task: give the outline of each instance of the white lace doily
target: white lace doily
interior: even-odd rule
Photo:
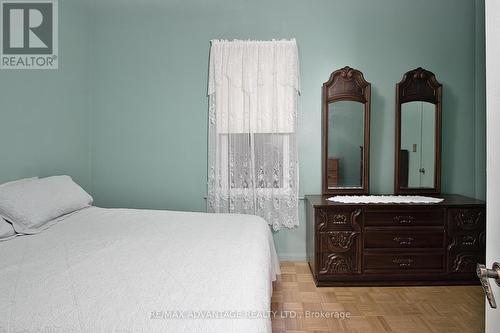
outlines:
[[[375,195],[353,196],[349,196],[346,195],[342,196],[336,196],[328,198],[327,200],[336,202],[345,203],[427,203],[432,204],[441,202],[445,199],[439,198],[430,197],[422,196],[413,196],[391,195]]]

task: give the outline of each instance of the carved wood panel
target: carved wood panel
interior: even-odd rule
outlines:
[[[358,231],[361,229],[359,220],[361,217],[361,209],[341,210],[337,210],[317,209],[316,212],[317,226],[317,230],[321,232],[329,231],[344,230],[351,230]]]
[[[462,208],[460,209],[452,209],[448,210],[447,230],[449,239],[448,248],[448,271],[458,273],[474,273],[476,268],[476,263],[484,261],[485,237],[485,211],[482,209]]]
[[[478,253],[462,253],[464,252],[456,254],[453,258],[453,262],[451,266],[451,272],[460,273],[473,273],[476,271],[476,267],[477,263],[482,262],[481,257]]]
[[[323,254],[322,259],[322,263],[320,267],[319,274],[321,275],[344,274],[350,274],[355,273],[359,271],[359,266],[355,257],[353,257],[353,253],[345,253],[341,254],[337,253],[333,253],[329,254]]]
[[[331,252],[345,252],[350,250],[356,241],[360,234],[360,232],[352,231],[338,231],[334,232],[325,232],[320,234],[320,247],[322,251]]]
[[[320,275],[326,275],[348,273],[361,273],[360,249],[361,245],[361,228],[360,221],[362,212],[360,208],[347,210],[343,209],[334,210],[330,209],[317,209],[317,225],[319,252],[320,253],[318,266]]]
[[[420,67],[417,69],[407,72],[397,87],[399,94],[400,103],[404,103],[412,101],[425,101],[436,104],[440,103],[440,91],[441,85],[437,80],[434,74]]]
[[[360,71],[347,66],[332,73],[328,81],[323,85],[326,92],[326,97],[327,101],[344,99],[355,100],[365,104],[369,99],[369,92],[367,88],[371,85],[365,80],[363,75]]]

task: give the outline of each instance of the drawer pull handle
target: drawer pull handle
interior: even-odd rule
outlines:
[[[410,237],[396,237],[392,239],[401,246],[411,246],[414,240],[414,238]]]
[[[403,224],[414,224],[415,222],[415,218],[412,216],[398,216],[400,215],[393,217],[393,221],[396,223]]]
[[[394,264],[398,264],[400,268],[410,268],[413,262],[413,260],[409,258],[405,259],[397,258],[392,261]]]

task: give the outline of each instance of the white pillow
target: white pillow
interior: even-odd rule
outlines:
[[[11,224],[0,217],[0,242],[3,241],[8,240],[17,236],[17,235]]]
[[[90,206],[93,200],[91,196],[87,193],[68,176],[55,176],[23,182],[18,182],[4,186],[0,186],[0,215],[6,220],[11,222],[16,232],[22,234],[35,234],[45,229],[52,224],[50,222],[59,217]]]
[[[39,178],[37,177],[33,177],[29,178],[26,178],[13,181],[11,181],[6,183],[0,184],[0,187],[13,185],[18,183],[27,182],[31,181],[36,180]]]
[[[10,223],[5,220],[0,216],[0,241],[5,241],[13,238],[17,236],[18,235],[15,231],[11,223]],[[30,178],[26,178],[9,182],[1,184],[0,183],[0,188],[5,186],[9,186],[20,183],[27,182],[38,179],[38,177],[34,177]]]

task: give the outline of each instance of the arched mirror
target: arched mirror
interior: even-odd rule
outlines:
[[[439,194],[441,186],[441,112],[442,86],[436,79],[433,73],[422,68],[418,68],[406,73],[400,83],[396,84],[396,144],[395,167],[395,194]]]
[[[362,72],[349,67],[345,67],[332,73],[328,81],[323,84],[322,139],[322,169],[323,178],[322,191],[324,195],[337,194],[369,194],[369,159],[370,137],[370,101],[371,97],[370,84],[364,78]]]

